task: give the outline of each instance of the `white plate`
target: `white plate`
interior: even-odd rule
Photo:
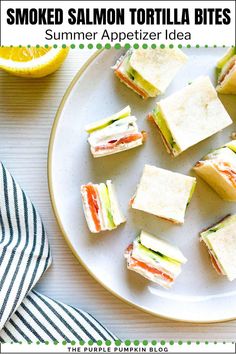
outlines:
[[[49,151],[49,185],[54,210],[63,233],[75,254],[90,273],[107,289],[122,299],[140,308],[153,314],[177,320],[196,322],[210,322],[227,320],[236,318],[236,282],[229,282],[225,277],[217,275],[211,264],[205,246],[199,243],[199,232],[227,214],[236,212],[235,204],[222,201],[203,181],[198,178],[197,188],[186,213],[185,225],[177,226],[148,214],[128,208],[129,199],[134,193],[145,163],[187,174],[192,174],[191,168],[196,161],[210,150],[218,147],[230,140],[230,136],[235,128],[234,124],[217,134],[191,148],[175,159],[168,155],[161,141],[160,136],[155,126],[146,120],[146,116],[154,106],[156,99],[143,100],[124,85],[116,78],[110,68],[124,51],[106,50],[91,58],[77,75],[68,89],[59,109],[52,132]],[[183,267],[183,271],[171,290],[165,290],[149,282],[137,274],[127,270],[123,254],[126,247],[136,236],[142,228],[179,246],[189,261]],[[84,127],[88,123],[109,116],[129,104],[138,119],[139,129],[148,131],[148,139],[145,145],[128,151],[102,158],[95,159],[91,156]],[[94,235],[89,233],[82,210],[80,186],[90,181],[97,183],[108,179],[113,179],[123,211],[128,221],[114,231]],[[189,59],[188,64],[179,72],[169,87],[165,95],[169,95],[190,82],[200,75],[209,75],[214,82],[214,67],[217,60],[226,50],[218,48],[185,49]],[[235,96],[222,96],[221,98],[232,118],[236,118]]]

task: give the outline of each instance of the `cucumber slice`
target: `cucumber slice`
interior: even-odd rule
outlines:
[[[157,269],[161,269],[174,277],[176,277],[180,274],[181,270],[181,263],[176,261],[170,260],[166,257],[151,250],[138,243],[136,239],[133,244],[133,246],[132,257],[145,263],[148,265]]]
[[[131,115],[131,110],[130,106],[128,106],[124,108],[124,109],[117,113],[109,117],[98,121],[90,124],[85,127],[85,129],[89,134],[97,130],[103,129],[104,128],[116,121],[124,118]]]
[[[112,180],[107,180],[106,183],[108,191],[110,202],[111,211],[114,223],[116,226],[122,224],[120,223],[124,223],[126,220],[121,211],[117,200],[116,193],[114,186],[111,181]]]
[[[189,198],[187,203],[187,207],[188,206],[191,200],[196,187],[196,181],[194,182],[193,183],[190,193]]]
[[[232,141],[224,145],[233,151],[235,154],[236,152],[236,140],[232,140]]]
[[[132,55],[133,54],[129,54],[124,60],[122,65],[126,74],[129,78],[131,80],[139,87],[149,94],[152,97],[156,96],[159,92],[160,94],[159,90],[150,83],[143,78],[140,74],[131,67],[130,63],[130,59]]]
[[[166,140],[169,144],[171,147],[174,143],[174,140],[170,131],[166,124],[165,120],[160,111],[159,112],[157,108],[153,110],[153,116],[155,121],[162,133]]]
[[[111,208],[111,203],[110,201],[108,189],[104,182],[99,185],[100,196],[103,206],[105,209],[106,214],[108,223],[107,222],[108,229],[112,229],[116,227],[116,226],[113,219]]]
[[[173,137],[169,129],[163,116],[159,110],[157,109],[159,108],[154,108],[153,113],[153,118],[155,122],[158,126],[162,134],[170,147],[171,148],[174,150],[179,151],[179,147],[178,146],[175,142]]]
[[[164,259],[168,259],[170,262],[174,262],[185,263],[187,260],[182,253],[178,248],[168,243],[163,240],[158,238],[153,235],[142,230],[140,234],[140,241],[141,245],[150,250],[150,251],[162,256]]]
[[[201,233],[201,235],[203,239],[207,238],[207,237],[210,233],[215,232],[224,227],[231,224],[236,222],[236,215],[231,215],[233,216],[229,216],[214,226],[207,230]]]
[[[150,258],[154,260],[156,262],[160,263],[164,261],[175,265],[177,266],[181,265],[179,264],[181,263],[164,255],[158,252],[153,251],[149,249],[144,246],[139,242],[137,245],[137,248],[138,252],[144,255],[144,257]]]

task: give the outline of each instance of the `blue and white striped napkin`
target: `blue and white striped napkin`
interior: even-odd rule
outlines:
[[[51,299],[31,290],[52,262],[51,251],[42,221],[34,206],[4,166],[0,163],[0,342],[11,342],[60,341],[65,340],[70,343],[72,340],[95,341],[99,339],[106,340],[113,340],[117,338],[90,315],[90,314]]]

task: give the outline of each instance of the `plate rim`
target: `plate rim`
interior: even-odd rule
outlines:
[[[197,324],[201,324],[222,323],[232,321],[236,319],[236,313],[234,317],[225,318],[214,320],[199,320],[183,319],[160,314],[158,312],[154,311],[142,306],[138,305],[131,301],[126,299],[120,295],[116,293],[113,289],[108,286],[91,271],[86,264],[81,258],[78,253],[75,249],[68,235],[63,226],[56,203],[52,179],[52,164],[54,147],[54,143],[57,131],[58,124],[60,120],[62,111],[63,111],[66,102],[72,90],[76,84],[83,74],[88,68],[103,51],[104,53],[104,49],[100,49],[95,51],[86,61],[78,71],[70,83],[65,92],[61,100],[54,119],[51,130],[50,135],[48,148],[47,161],[47,170],[48,186],[51,203],[54,215],[57,223],[62,234],[74,256],[92,277],[109,292],[116,297],[127,304],[135,308],[144,312],[160,318],[166,319],[179,322]]]

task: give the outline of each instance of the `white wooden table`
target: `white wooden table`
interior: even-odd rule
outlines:
[[[81,308],[88,311],[122,339],[144,339],[209,340],[230,340],[235,339],[236,321],[206,325],[197,325],[186,323],[175,322],[152,316],[134,308],[113,296],[92,278],[73,256],[64,239],[57,225],[51,206],[47,182],[47,152],[51,128],[57,108],[66,89],[75,74],[88,57],[92,54],[91,50],[72,49],[66,61],[58,72],[48,77],[35,80],[29,80],[10,76],[4,72],[0,72],[0,158],[24,189],[35,204],[43,219],[51,244],[53,255],[53,265],[37,286],[37,290],[56,299]]]

